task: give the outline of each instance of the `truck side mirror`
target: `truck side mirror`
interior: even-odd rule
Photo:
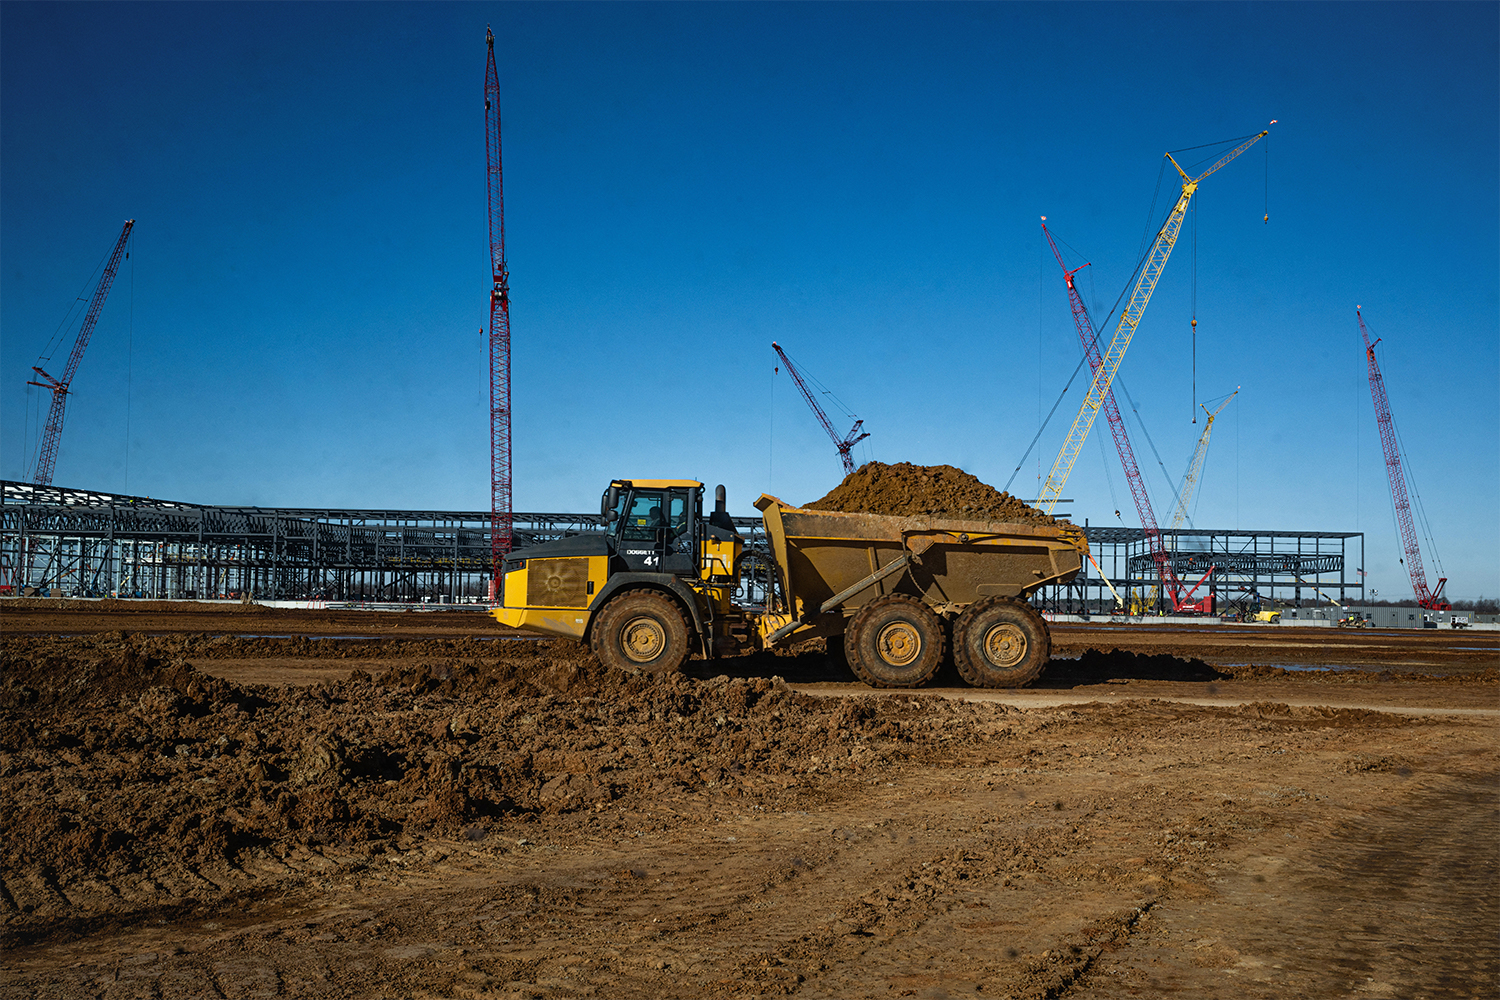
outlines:
[[[601,508],[601,514],[605,520],[606,524],[611,523],[616,519],[616,509],[618,502],[619,492],[617,487],[611,485],[604,496]]]

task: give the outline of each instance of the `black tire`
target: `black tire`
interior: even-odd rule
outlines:
[[[1038,678],[1050,656],[1050,630],[1046,622],[1029,604],[1013,598],[987,597],[974,602],[958,618],[953,628],[954,656],[960,676],[974,687],[1003,688],[1023,686]]]
[[[938,616],[918,599],[904,595],[890,595],[867,604],[855,614],[846,630],[844,648],[850,668],[860,680],[874,688],[907,688],[921,686],[933,677],[943,660],[944,630]]]
[[[678,671],[689,654],[689,629],[681,609],[669,598],[656,592],[636,590],[613,598],[600,613],[593,629],[591,647],[602,663],[609,667],[625,671],[643,671],[654,675]]]

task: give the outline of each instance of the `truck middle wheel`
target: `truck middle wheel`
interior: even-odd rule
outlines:
[[[682,612],[672,600],[656,592],[639,590],[625,593],[612,599],[600,613],[593,630],[592,649],[605,666],[626,671],[643,671],[654,674],[678,671],[689,654],[688,628]]]
[[[957,618],[953,629],[954,657],[958,671],[965,681],[977,687],[1001,688],[1024,686],[1040,674],[1050,655],[1050,632],[1044,619],[1028,604],[1012,598],[987,597],[973,603]]]
[[[944,632],[941,621],[935,613],[917,598],[897,594],[877,599],[859,610],[850,621],[844,636],[844,651],[853,672],[864,682],[875,687],[899,688],[920,686],[932,678],[943,660]]]

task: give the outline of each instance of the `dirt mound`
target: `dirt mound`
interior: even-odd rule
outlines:
[[[0,708],[17,709],[35,704],[63,708],[128,705],[139,699],[185,700],[200,707],[234,696],[225,682],[198,673],[172,653],[181,640],[149,639],[115,631],[84,639],[15,637],[0,643]]]
[[[892,464],[870,461],[845,478],[839,486],[819,500],[803,505],[804,509],[904,516],[939,516],[948,518],[1016,523],[1055,524],[1056,520],[1008,493],[999,491],[962,470],[949,465],[920,466],[905,462]]]
[[[183,638],[114,634],[89,640],[8,639],[0,643],[0,839],[12,847],[0,861],[0,885],[58,886],[60,890],[0,916],[0,935],[75,914],[68,890],[83,884],[138,885],[144,872],[187,879],[324,846],[375,853],[443,835],[482,842],[503,828],[573,813],[593,815],[604,828],[631,823],[663,801],[809,794],[783,791],[815,772],[852,772],[933,753],[971,710],[934,698],[837,700],[797,694],[778,678],[652,676],[612,672],[575,642],[476,643],[478,656],[401,660],[377,675],[357,669],[341,680],[303,688],[244,686],[202,674],[180,654]],[[106,911],[175,902],[175,898],[99,901]]]

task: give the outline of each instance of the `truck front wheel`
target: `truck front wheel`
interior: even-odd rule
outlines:
[[[601,612],[593,630],[591,647],[602,663],[614,669],[662,674],[678,670],[689,654],[688,626],[682,612],[674,602],[661,594],[649,591],[632,591],[612,599]]]
[[[954,655],[959,673],[968,683],[977,687],[1000,688],[1025,686],[1040,674],[1050,655],[1050,634],[1046,622],[1028,604],[1009,598],[989,597],[973,602],[958,618],[954,625]]]
[[[844,636],[844,649],[850,667],[861,680],[874,687],[895,688],[917,687],[931,679],[943,661],[944,631],[937,615],[919,600],[903,595],[890,595],[870,603],[858,611],[851,620]]]

